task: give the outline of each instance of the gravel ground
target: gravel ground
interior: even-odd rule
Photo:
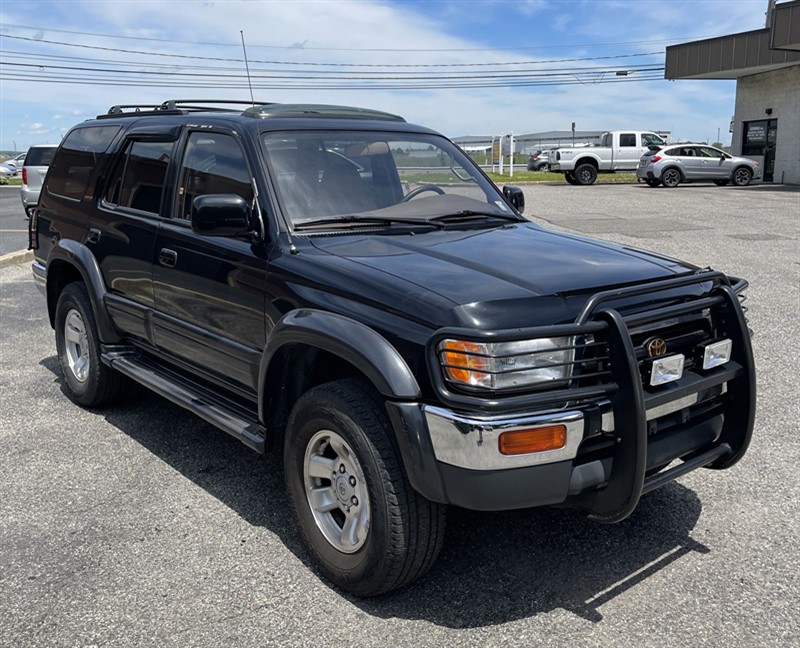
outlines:
[[[276,460],[256,455],[236,441],[159,397],[146,393],[132,394],[128,405],[94,412],[75,407],[63,394],[53,337],[42,300],[25,265],[0,269],[0,475],[0,646],[262,646],[266,645],[453,646],[789,646],[800,636],[800,491],[796,342],[800,337],[799,192],[764,186],[736,189],[697,185],[668,190],[634,185],[539,185],[525,188],[528,215],[539,222],[658,251],[746,277],[760,391],[757,425],[750,453],[730,471],[697,471],[644,497],[634,515],[619,525],[601,526],[559,509],[482,514],[451,509],[445,549],[431,573],[418,583],[380,599],[361,601],[334,590],[314,572],[292,528]]]

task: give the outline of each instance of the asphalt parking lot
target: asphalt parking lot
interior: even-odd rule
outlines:
[[[789,646],[800,636],[800,391],[797,386],[797,341],[800,337],[800,190],[762,185],[739,189],[693,184],[670,190],[634,185],[563,185],[526,186],[527,215],[541,223],[660,252],[750,279],[748,306],[758,372],[758,414],[751,452],[730,471],[697,471],[644,497],[631,518],[615,526],[601,526],[562,509],[480,513],[451,509],[445,547],[434,569],[423,580],[380,599],[358,600],[333,589],[313,571],[292,527],[276,459],[260,457],[230,437],[157,396],[139,392],[124,406],[102,411],[81,410],[64,396],[45,306],[25,264],[0,269],[0,520],[0,646],[344,646],[745,646]]]

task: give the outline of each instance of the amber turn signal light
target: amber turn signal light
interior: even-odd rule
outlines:
[[[498,438],[499,452],[504,455],[518,455],[559,449],[564,447],[566,443],[566,428],[563,424],[530,429],[525,429],[501,433]]]

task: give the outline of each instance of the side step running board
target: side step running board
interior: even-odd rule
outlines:
[[[113,350],[102,354],[101,358],[104,363],[169,400],[181,406],[238,439],[246,445],[260,453],[265,452],[265,431],[259,423],[255,412],[250,412],[245,408],[214,393],[209,389],[161,368],[156,363],[148,362],[134,352]]]

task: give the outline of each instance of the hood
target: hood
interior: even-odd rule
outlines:
[[[503,310],[506,327],[514,304],[524,303],[525,323],[532,324],[530,302],[576,302],[570,311],[579,309],[585,298],[575,299],[576,295],[596,292],[609,287],[660,279],[696,270],[693,266],[675,260],[615,244],[544,229],[530,222],[477,230],[439,230],[422,234],[375,234],[314,237],[310,240],[317,249],[416,285],[420,291],[433,293],[449,301],[469,325],[476,326],[476,313],[481,313],[480,321],[492,327],[497,317],[490,316],[493,310]],[[545,319],[553,324],[552,311]]]

